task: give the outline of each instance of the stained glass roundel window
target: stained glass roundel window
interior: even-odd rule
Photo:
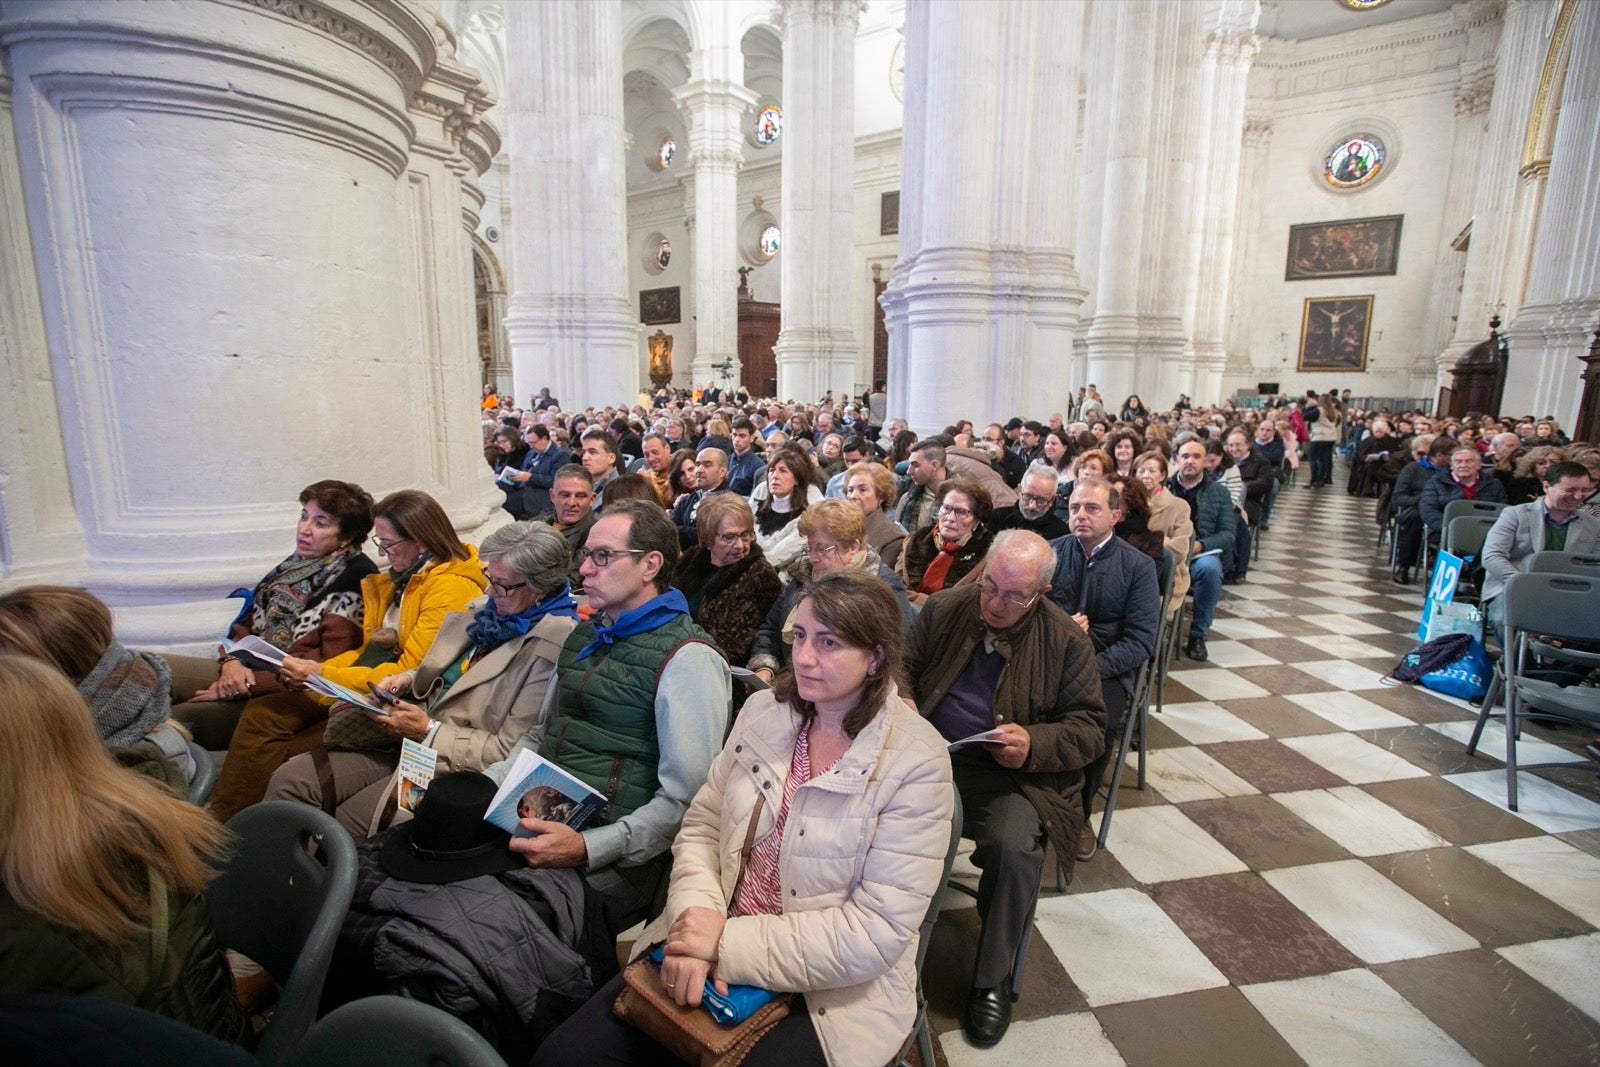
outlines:
[[[663,169],[669,168],[676,153],[675,141],[669,137],[663,140],[658,151],[659,166]]]
[[[661,269],[666,269],[670,262],[672,254],[672,250],[670,241],[664,238],[659,241],[656,256],[656,262]]]
[[[769,225],[763,228],[759,236],[759,248],[763,256],[769,259],[775,256],[779,250],[781,241],[781,232],[778,226]]]
[[[1383,142],[1373,134],[1358,133],[1341,140],[1327,154],[1323,162],[1323,177],[1333,187],[1341,189],[1353,189],[1375,178],[1385,163],[1385,148]]]
[[[782,111],[778,106],[769,105],[761,110],[757,116],[755,128],[755,138],[758,144],[765,146],[774,143],[779,137],[782,127]]]

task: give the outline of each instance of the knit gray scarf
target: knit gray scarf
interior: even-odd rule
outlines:
[[[132,652],[113,639],[94,668],[76,687],[88,704],[98,733],[106,744],[115,746],[135,744],[161,725],[170,715],[170,692],[171,670],[165,659],[150,653]]]

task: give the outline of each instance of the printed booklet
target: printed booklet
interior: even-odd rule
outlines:
[[[286,653],[255,635],[248,635],[236,641],[223,637],[221,644],[225,652],[239,660],[252,669],[278,670],[286,657]]]
[[[998,729],[982,732],[957,740],[948,742],[947,749],[952,752],[959,750],[970,745],[978,744],[993,745],[1004,745],[1003,737]]]
[[[597,814],[607,807],[606,797],[529,749],[523,749],[517,756],[485,814],[485,820],[516,836],[534,836],[522,827],[519,819],[527,817],[564,823],[579,831]]]
[[[397,802],[400,810],[415,812],[427,790],[436,771],[438,753],[430,746],[440,724],[434,723],[422,742],[406,738],[402,739],[401,757],[398,769]]]

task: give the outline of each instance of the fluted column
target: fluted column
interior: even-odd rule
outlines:
[[[733,34],[724,32],[722,43],[690,53],[691,80],[673,94],[687,124],[693,187],[693,304],[695,319],[695,351],[691,366],[691,381],[698,386],[718,376],[713,366],[732,360],[735,372],[722,383],[729,386],[739,383],[737,330],[738,208],[737,176],[743,164],[744,119],[753,109],[758,96],[743,85],[742,56],[736,45],[725,43]],[[720,4],[708,9],[708,17],[728,19],[733,9]]]
[[[1107,151],[1103,166],[1105,177],[1094,317],[1084,334],[1087,345],[1087,380],[1098,385],[1102,396],[1117,397],[1136,391],[1136,362],[1140,343],[1139,291],[1141,256],[1152,206],[1150,164],[1153,95],[1147,88],[1156,55],[1155,25],[1159,13],[1151,0],[1124,0],[1106,9],[1106,36],[1101,43],[1110,49],[1108,83],[1090,87],[1090,106],[1109,108]]]
[[[1226,337],[1241,170],[1246,165],[1242,146],[1244,138],[1246,93],[1249,70],[1260,43],[1254,32],[1259,12],[1258,0],[1230,0],[1215,9],[1215,21],[1207,27],[1202,65],[1208,107],[1196,132],[1199,143],[1215,147],[1205,155],[1221,165],[1202,169],[1207,179],[1196,183],[1201,193],[1198,223],[1199,253],[1195,266],[1192,329],[1192,362],[1184,390],[1203,401],[1221,398],[1223,373],[1227,364]]]
[[[1528,280],[1526,299],[1505,331],[1511,350],[1511,366],[1502,411],[1555,415],[1565,428],[1572,425],[1581,393],[1579,359],[1586,351],[1600,311],[1600,61],[1600,4],[1586,3],[1577,6],[1559,118]]]
[[[399,0],[328,6],[313,0],[229,0],[212,3],[7,0],[0,10],[0,43],[11,78],[21,184],[71,497],[83,544],[52,576],[96,591],[117,608],[119,632],[128,643],[180,646],[219,633],[234,610],[222,597],[285,556],[300,488],[322,476],[350,479],[379,494],[408,485],[437,495],[468,527],[485,513],[475,497],[482,477],[436,455],[435,426],[462,426],[472,395],[446,370],[443,337],[430,349],[417,308],[442,296],[420,273],[433,242],[418,227],[448,228],[462,241],[460,176],[427,173],[454,189],[438,202],[418,197],[410,159],[416,120],[409,106],[439,58],[433,23],[424,8]],[[452,448],[477,443],[449,429]]]
[[[517,271],[505,321],[512,351],[514,394],[525,399],[545,385],[568,407],[631,402],[638,391],[645,358],[638,342],[638,325],[627,292],[620,9],[613,3],[507,3],[508,119],[513,220],[508,237]]]
[[[867,296],[852,291],[854,132],[854,38],[863,0],[781,0],[776,9],[782,21],[785,120],[781,186],[782,273],[781,285],[782,327],[775,348],[779,397],[813,402],[829,390],[844,396],[856,391],[859,354],[854,329],[853,303]]]
[[[1072,254],[1075,208],[1075,92],[1084,8],[1080,3],[994,5],[980,0],[913,0],[906,10],[906,105],[903,147],[900,253],[884,301],[891,345],[890,416],[906,417],[920,434],[942,427],[958,415],[984,420],[1025,412],[1044,414],[1065,399],[1062,365],[1068,356],[1082,298]],[[950,150],[958,144],[986,144],[985,152]]]
[[[1246,114],[1241,135],[1238,188],[1235,193],[1236,251],[1229,268],[1227,306],[1223,308],[1222,323],[1224,350],[1227,355],[1226,372],[1241,373],[1251,380],[1259,372],[1268,380],[1275,380],[1284,364],[1278,361],[1288,352],[1286,339],[1278,350],[1266,352],[1252,351],[1249,325],[1256,315],[1256,295],[1248,280],[1251,250],[1260,247],[1260,212],[1253,208],[1259,190],[1265,187],[1269,151],[1274,127],[1270,118]],[[1197,400],[1201,394],[1190,393]]]
[[[1479,177],[1472,203],[1473,229],[1454,336],[1436,358],[1439,384],[1449,385],[1449,370],[1468,349],[1485,339],[1484,325],[1492,315],[1518,302],[1522,282],[1521,267],[1508,271],[1507,252],[1513,225],[1512,210],[1521,178],[1516,170],[1523,156],[1525,138],[1545,52],[1544,34],[1552,5],[1536,0],[1507,0],[1497,52],[1486,137],[1477,171]]]

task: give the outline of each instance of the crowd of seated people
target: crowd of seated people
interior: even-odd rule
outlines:
[[[222,820],[266,797],[322,807],[358,842],[359,875],[324,1006],[395,986],[447,1007],[510,1054],[542,1063],[663,1062],[664,1053],[614,1017],[620,932],[649,920],[630,957],[661,947],[660,982],[681,1005],[732,982],[798,994],[789,1016],[761,1040],[751,1062],[888,1062],[904,1043],[916,1012],[915,944],[947,850],[955,789],[982,874],[979,939],[962,1029],[980,1047],[999,1043],[1010,1025],[1009,972],[1050,845],[1066,872],[1094,858],[1093,801],[1163,619],[1192,601],[1185,652],[1199,661],[1224,584],[1246,581],[1250,547],[1303,458],[1325,486],[1337,448],[1351,459],[1351,492],[1372,497],[1402,538],[1400,581],[1452,498],[1512,503],[1485,549],[1489,615],[1508,575],[1541,548],[1600,552],[1600,449],[1569,442],[1551,420],[1437,420],[1419,411],[1363,411],[1336,394],[1164,412],[1083,392],[1041,421],[957,422],[922,438],[871,398],[783,405],[706,390],[640,397],[633,406],[567,411],[544,390],[525,411],[486,391],[483,455],[513,521],[470,545],[436,500],[410,489],[375,500],[358,486],[328,479],[305,487],[292,555],[261,578],[226,636],[259,638],[285,654],[279,667],[221,647],[214,658],[155,655],[118,644],[107,607],[82,590],[37,586],[0,596],[0,692],[41,715],[0,725],[0,869],[9,921],[0,937],[0,991],[92,993],[152,1009],[233,1043],[251,1036],[199,893],[227,852]],[[574,828],[554,809],[525,801],[515,835],[484,821],[485,806],[525,753],[536,754],[601,795],[600,813]],[[225,759],[207,812],[185,802],[190,737]],[[418,804],[399,804],[402,744],[436,752],[435,781]],[[155,896],[165,894],[173,955],[161,974],[142,967]],[[383,715],[310,693],[315,675],[387,704]],[[56,834],[53,811],[65,796],[93,815]],[[17,814],[32,805],[53,837],[24,827]],[[1168,549],[1176,563],[1167,604],[1158,591]]]

